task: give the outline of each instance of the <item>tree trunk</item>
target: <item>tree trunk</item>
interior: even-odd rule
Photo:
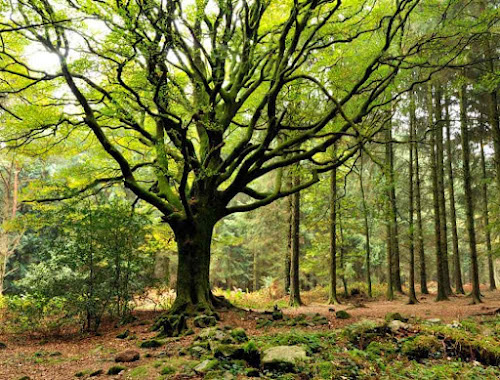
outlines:
[[[293,193],[292,224],[292,239],[291,260],[290,283],[290,293],[289,304],[292,306],[298,306],[302,304],[300,294],[299,264],[300,246],[300,192]],[[293,182],[294,187],[298,187],[300,184],[300,175],[298,171],[294,173]]]
[[[417,250],[419,258],[420,268],[420,285],[422,294],[429,294],[427,283],[426,265],[424,244],[423,229],[422,217],[421,194],[420,167],[419,164],[419,155],[418,142],[414,143],[415,155],[415,174],[416,178],[415,191],[416,200],[417,222],[417,237],[418,235],[417,244]],[[415,127],[415,136],[417,136],[416,129],[416,124]]]
[[[414,188],[413,177],[414,173],[413,162],[414,144],[415,146],[414,137],[414,130],[416,122],[415,107],[413,94],[410,94],[410,123],[409,128],[410,132],[409,141],[410,139],[409,154],[409,246],[410,262],[409,285],[408,283],[409,291],[409,304],[414,304],[418,303],[415,291],[415,269],[414,246]]]
[[[483,184],[482,188],[483,196],[483,215],[485,238],[486,242],[488,265],[489,280],[489,284],[490,290],[496,290],[495,277],[491,239],[491,235],[489,219],[489,211],[487,174],[486,167],[486,163],[484,149],[484,145],[482,136],[480,142],[481,152],[481,163],[483,179]]]
[[[346,299],[348,296],[348,290],[347,279],[345,273],[345,254],[343,224],[341,204],[340,199],[337,204],[338,208],[337,210],[338,218],[340,233],[340,265],[342,273],[341,278],[343,284],[344,296]]]
[[[435,103],[436,101],[435,108],[436,154],[436,162],[437,174],[440,221],[440,227],[442,262],[442,276],[444,283],[445,290],[448,296],[452,293],[450,282],[448,259],[447,225],[446,208],[445,188],[444,183],[444,163],[443,130],[442,99],[442,95],[440,87],[436,87]]]
[[[394,160],[394,155],[392,139],[392,125],[388,127],[386,139],[387,137],[386,145],[389,152],[386,152],[386,157],[389,165],[388,169],[389,181],[389,196],[391,208],[391,216],[392,220],[391,224],[392,232],[392,249],[391,253],[392,265],[393,287],[398,293],[403,293],[400,270],[400,256],[399,243],[397,202],[395,181]]]
[[[364,218],[365,236],[366,265],[366,278],[368,293],[368,295],[371,299],[372,295],[371,270],[370,259],[371,255],[370,238],[369,224],[368,217],[368,211],[365,194],[363,180],[363,157],[361,151],[361,162],[359,178],[360,180],[360,187],[362,199],[363,211]]]
[[[460,108],[461,130],[462,149],[464,189],[465,195],[466,217],[466,222],[469,241],[470,257],[471,261],[472,303],[476,304],[481,302],[480,296],[479,275],[477,252],[476,240],[474,222],[474,208],[473,204],[471,180],[470,163],[470,144],[467,120],[466,86],[462,85],[460,92]]]
[[[285,254],[284,277],[284,284],[285,294],[288,294],[290,289],[290,281],[291,261],[292,239],[292,226],[293,204],[293,195],[289,195],[287,198],[288,227],[287,236],[287,249]],[[292,179],[292,174],[290,170],[288,173],[288,187],[292,188],[293,184]]]
[[[259,282],[258,263],[258,254],[256,249],[253,254],[253,291],[257,291],[259,288]]]
[[[170,311],[171,314],[184,314],[193,315],[197,313],[203,313],[212,314],[215,310],[214,298],[211,293],[210,289],[209,278],[212,234],[215,223],[195,217],[193,221],[184,220],[180,222],[176,222],[172,227],[175,235],[178,251],[177,296]]]
[[[431,134],[430,149],[430,154],[431,168],[434,217],[435,245],[436,252],[437,274],[438,289],[436,301],[440,301],[448,299],[445,283],[443,276],[443,265],[442,246],[440,213],[440,200],[439,191],[437,162],[436,151],[436,127],[433,119],[432,92],[432,88],[429,84],[427,95],[428,121],[429,127],[433,129]]]
[[[387,300],[394,300],[393,267],[393,260],[392,258],[394,250],[393,248],[394,244],[393,236],[394,232],[393,223],[394,223],[393,210],[391,200],[391,182],[390,171],[391,151],[389,147],[389,143],[391,139],[391,131],[389,126],[386,130],[385,167],[386,193],[386,232],[387,242],[386,246],[388,278],[387,291]]]
[[[337,304],[339,303],[337,295],[337,280],[336,257],[337,246],[336,242],[337,238],[337,232],[336,223],[337,215],[336,211],[337,193],[337,168],[334,168],[331,172],[330,195],[331,193],[330,210],[330,279],[329,300],[329,304]]]
[[[447,162],[448,182],[448,186],[450,209],[450,213],[452,236],[454,271],[453,277],[454,279],[456,293],[463,294],[465,293],[463,287],[461,269],[460,256],[458,242],[458,238],[456,214],[455,200],[454,181],[453,168],[452,164],[453,160],[451,145],[450,119],[449,116],[449,99],[446,97],[446,140]]]

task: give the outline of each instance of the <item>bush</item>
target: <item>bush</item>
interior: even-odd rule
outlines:
[[[25,277],[16,284],[30,300],[30,306],[25,308],[16,308],[20,319],[29,319],[31,314],[39,314],[34,323],[47,316],[43,314],[52,313],[50,306],[55,299],[66,316],[77,317],[85,331],[97,331],[102,319],[105,314],[118,317],[123,321],[127,320],[130,314],[133,295],[152,284],[153,255],[146,248],[146,235],[148,230],[147,219],[131,212],[130,206],[123,202],[114,201],[107,204],[90,205],[86,207],[66,206],[44,211],[41,216],[48,225],[57,226],[58,230],[49,257],[43,262],[31,265]]]

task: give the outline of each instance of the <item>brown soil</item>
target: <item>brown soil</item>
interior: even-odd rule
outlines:
[[[137,342],[152,337],[156,334],[148,331],[152,321],[159,312],[141,312],[136,314],[138,321],[125,327],[116,328],[112,325],[103,326],[102,335],[83,337],[77,334],[62,336],[43,337],[28,335],[0,335],[0,342],[7,343],[7,348],[0,351],[0,380],[16,380],[28,375],[30,380],[59,380],[76,379],[75,375],[78,371],[103,369],[104,373],[115,364],[114,359],[117,353],[129,349],[139,350],[142,358],[136,362],[123,364],[130,369],[140,366],[149,366],[151,370],[147,378],[154,379],[158,378],[158,371],[153,368],[153,362],[159,359],[175,355],[180,347],[190,344],[192,337],[186,337],[174,342],[168,341],[166,346],[156,349],[137,349]],[[304,328],[309,330],[341,327],[366,318],[372,319],[383,318],[388,312],[398,312],[407,317],[430,318],[439,318],[445,323],[475,315],[487,313],[500,308],[500,292],[483,291],[484,303],[477,305],[471,305],[468,296],[455,296],[444,302],[434,302],[435,295],[420,296],[418,305],[407,305],[405,296],[399,295],[395,301],[376,300],[372,301],[362,297],[354,298],[340,305],[326,305],[304,293],[303,298],[307,305],[297,308],[283,310],[286,315],[293,315],[303,313],[319,313],[326,316],[330,322],[328,326]],[[256,329],[255,320],[261,315],[254,312],[232,311],[221,314],[221,325],[240,326],[246,329],[249,335],[269,334],[285,328],[276,328]],[[118,340],[115,335],[128,328],[131,334],[138,336],[136,340]],[[336,320],[334,310],[347,310],[353,318],[345,320]],[[102,375],[96,378],[103,377],[110,379],[130,379],[130,371],[114,376]]]

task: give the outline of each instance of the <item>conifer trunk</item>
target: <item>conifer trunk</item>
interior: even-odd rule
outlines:
[[[410,133],[409,138],[410,142],[409,151],[409,248],[410,262],[409,285],[408,283],[409,291],[409,304],[414,304],[418,303],[415,291],[415,269],[414,246],[414,177],[413,157],[415,141],[414,140],[414,127],[416,123],[415,106],[413,96],[410,95],[410,123],[409,127]]]
[[[494,273],[494,267],[492,250],[491,237],[489,218],[488,186],[487,180],[488,180],[487,176],[485,155],[484,150],[484,144],[482,136],[480,141],[481,155],[481,162],[483,181],[482,191],[483,195],[483,217],[484,229],[487,252],[488,267],[489,279],[489,284],[490,290],[495,290],[496,288]]]
[[[300,243],[300,192],[297,192],[292,195],[293,199],[292,216],[292,236],[291,243],[292,241],[291,258],[290,285],[290,293],[289,304],[292,306],[298,306],[302,304],[300,294],[299,267]],[[300,184],[300,174],[296,171],[293,176],[293,186],[297,188]]]
[[[371,299],[372,295],[371,270],[371,257],[370,234],[368,216],[368,211],[365,194],[363,179],[363,157],[361,152],[361,163],[359,176],[360,182],[360,188],[361,192],[363,209],[365,237],[365,249],[366,257],[365,261],[366,265],[366,278],[368,293],[368,295]]]
[[[453,258],[453,274],[455,289],[456,293],[463,294],[465,293],[463,287],[461,268],[459,247],[458,244],[458,237],[456,213],[453,167],[452,163],[453,159],[451,147],[451,137],[449,113],[449,99],[446,97],[446,141],[447,163],[448,185],[450,212],[450,216],[452,236]]]
[[[330,207],[330,279],[329,300],[329,304],[337,304],[339,303],[337,295],[337,274],[336,261],[337,243],[336,245],[337,237],[337,214],[336,210],[337,196],[337,169],[336,167],[331,171],[330,186],[330,192],[331,196]]]
[[[470,163],[470,142],[467,121],[466,85],[462,85],[460,92],[460,108],[461,130],[462,149],[463,175],[465,197],[466,215],[466,222],[469,241],[470,256],[471,262],[471,274],[472,290],[471,295],[472,299],[472,303],[476,304],[481,302],[480,296],[479,275],[475,230],[474,221],[474,210],[472,194]]]

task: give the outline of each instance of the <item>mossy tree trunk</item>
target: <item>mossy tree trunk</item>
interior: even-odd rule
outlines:
[[[390,188],[391,186],[390,171],[391,151],[389,147],[391,138],[391,132],[390,127],[385,130],[385,138],[386,142],[385,151],[385,163],[384,163],[386,190],[386,239],[387,273],[387,300],[394,300],[394,287],[393,266],[394,242],[393,235],[394,231],[393,226],[394,220],[393,215],[393,210],[391,202],[391,192]]]
[[[451,146],[451,137],[449,111],[449,98],[447,97],[445,102],[446,118],[446,142],[447,162],[448,182],[448,186],[450,210],[450,216],[452,236],[453,258],[453,276],[456,293],[463,294],[465,293],[463,288],[461,268],[459,247],[458,244],[458,238],[457,225],[455,201],[454,178],[452,161],[453,163],[453,158]]]
[[[472,194],[470,162],[470,143],[467,118],[466,86],[462,85],[460,92],[460,109],[461,131],[462,150],[463,172],[464,189],[465,195],[466,217],[466,223],[469,241],[470,256],[471,264],[471,274],[472,290],[471,295],[472,299],[472,303],[476,304],[481,302],[480,295],[479,274],[476,239],[474,221],[474,208]]]
[[[300,294],[299,262],[300,260],[300,191],[292,195],[293,199],[292,216],[292,225],[291,223],[292,235],[291,260],[290,283],[290,291],[289,304],[292,306],[298,306],[302,304]],[[297,188],[300,184],[300,174],[297,169],[293,176],[293,183]]]
[[[444,277],[443,276],[443,262],[441,228],[441,220],[439,188],[436,149],[436,126],[433,118],[432,87],[430,84],[427,93],[427,111],[429,128],[431,128],[430,154],[432,185],[434,217],[434,228],[436,257],[436,269],[438,288],[436,301],[448,300]]]
[[[330,192],[331,196],[330,205],[330,266],[330,278],[329,301],[328,299],[329,304],[337,304],[339,303],[337,295],[337,267],[336,263],[337,243],[337,172],[337,168],[335,168],[331,171],[330,178]]]
[[[490,290],[496,290],[495,275],[492,250],[491,237],[490,225],[489,220],[489,212],[488,189],[488,178],[487,173],[483,139],[482,136],[480,141],[481,155],[481,164],[483,180],[482,189],[483,197],[483,217],[484,229],[487,252],[489,283]]]
[[[414,147],[415,143],[414,138],[414,130],[416,122],[415,107],[413,92],[410,95],[410,113],[409,138],[410,142],[409,157],[409,248],[410,262],[409,285],[408,283],[409,291],[409,304],[414,304],[418,303],[415,291],[415,280],[414,235],[414,156]]]
[[[361,161],[359,177],[360,183],[360,188],[362,201],[364,222],[365,242],[365,252],[366,256],[365,260],[366,268],[366,279],[368,292],[368,296],[372,297],[371,269],[371,255],[370,236],[368,208],[367,205],[363,180],[363,156],[361,151],[360,161]]]

